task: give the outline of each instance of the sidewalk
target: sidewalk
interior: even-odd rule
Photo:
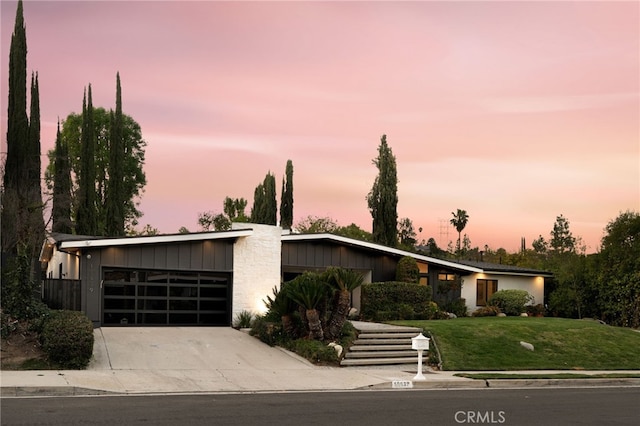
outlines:
[[[28,396],[55,396],[117,394],[216,393],[286,392],[402,389],[441,389],[554,386],[558,387],[611,386],[640,386],[640,379],[629,379],[475,380],[453,376],[457,372],[423,370],[426,381],[413,381],[418,366],[400,365],[373,367],[329,367],[317,366],[286,350],[270,347],[243,332],[228,328],[104,328],[95,330],[94,358],[86,370],[44,371],[0,371],[0,396],[5,397]],[[607,373],[581,371],[576,373],[586,374]],[[525,374],[539,372],[510,372]]]

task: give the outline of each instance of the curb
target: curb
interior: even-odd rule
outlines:
[[[14,387],[0,387],[0,397],[27,397],[72,396],[112,395],[117,395],[115,393],[108,391],[85,388],[68,386],[33,387],[23,387],[18,386]]]

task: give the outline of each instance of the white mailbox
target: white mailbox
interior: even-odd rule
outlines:
[[[418,352],[418,370],[414,380],[426,380],[425,376],[422,374],[423,360],[423,351],[429,350],[429,343],[430,339],[426,337],[421,333],[417,336],[412,338],[412,349],[417,350]]]
[[[415,350],[429,350],[429,345],[430,339],[426,337],[421,333],[417,336],[412,338],[412,349]]]

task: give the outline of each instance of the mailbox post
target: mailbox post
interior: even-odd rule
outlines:
[[[429,350],[429,343],[430,339],[426,337],[421,333],[417,336],[412,338],[412,349],[417,350],[418,352],[418,366],[417,375],[412,380],[426,380],[425,376],[422,374],[423,360],[423,350]]]

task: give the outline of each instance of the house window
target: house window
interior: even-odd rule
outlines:
[[[456,277],[455,274],[443,273],[439,273],[438,276],[438,280],[441,281],[455,281]]]
[[[493,294],[497,291],[498,287],[498,280],[477,279],[477,299],[476,306],[486,306],[487,302]]]

